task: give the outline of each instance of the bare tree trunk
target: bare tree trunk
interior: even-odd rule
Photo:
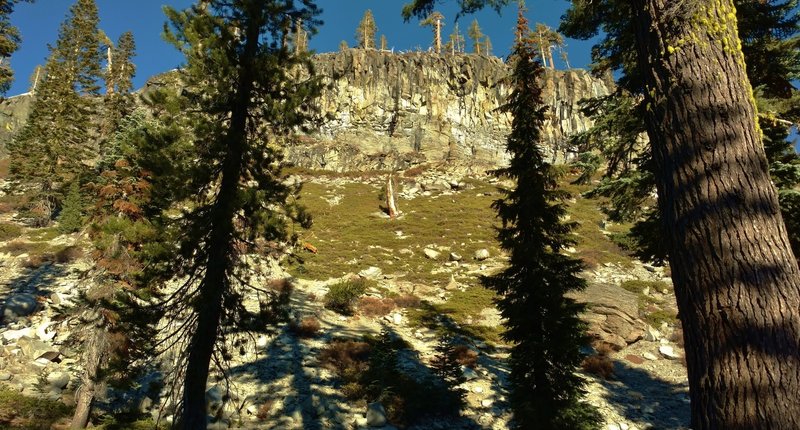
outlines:
[[[108,46],[107,49],[107,63],[106,86],[106,90],[108,95],[114,94],[114,84],[115,86],[114,77],[112,73],[113,61],[113,54],[112,47]]]
[[[106,358],[109,346],[108,335],[104,327],[96,327],[86,340],[84,358],[84,369],[82,377],[81,385],[76,393],[76,408],[70,426],[73,429],[80,429],[85,428],[88,424],[93,402],[96,396],[99,371]]]
[[[393,219],[397,217],[398,213],[396,204],[395,193],[393,185],[393,178],[390,174],[387,182],[386,195],[387,208],[389,213],[390,218]]]
[[[441,20],[436,20],[436,34],[435,41],[436,49],[436,53],[439,54],[441,53]]]
[[[635,0],[637,49],[646,87],[646,122],[656,164],[659,202],[666,229],[672,273],[684,332],[691,395],[692,426],[695,430],[718,429],[800,429],[800,415],[796,394],[800,393],[800,275],[779,210],[775,187],[771,184],[761,136],[756,121],[756,109],[739,42],[733,0],[706,3],[672,0]]]

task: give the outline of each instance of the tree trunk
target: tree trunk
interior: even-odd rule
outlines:
[[[96,327],[86,340],[84,346],[85,350],[84,357],[84,369],[81,384],[75,395],[76,403],[76,408],[70,426],[73,429],[81,429],[86,428],[88,424],[92,406],[97,392],[97,381],[100,368],[105,360],[109,347],[108,342],[107,333],[105,329],[101,327]]]
[[[796,396],[800,391],[800,275],[779,210],[777,196],[769,176],[751,88],[747,78],[737,32],[733,1],[710,2],[666,0],[635,0],[637,49],[646,87],[646,122],[657,170],[659,202],[668,235],[670,262],[684,333],[691,393],[692,425],[693,429],[800,429],[800,411]]]
[[[392,175],[390,175],[387,182],[386,196],[387,206],[388,213],[391,219],[397,218],[398,213],[396,204],[395,195],[393,184],[393,180]]]
[[[436,32],[435,39],[436,53],[439,54],[441,53],[441,20],[436,20]]]
[[[235,205],[242,167],[244,151],[247,143],[247,119],[252,100],[254,69],[254,60],[257,55],[260,25],[251,17],[247,24],[245,48],[240,61],[241,66],[229,128],[225,139],[228,149],[223,164],[222,179],[212,213],[212,220],[205,274],[200,286],[201,291],[196,308],[198,323],[189,344],[189,354],[184,382],[182,419],[179,426],[185,430],[205,429],[207,425],[205,394],[211,358],[213,354],[222,313],[224,294],[229,286],[228,271],[232,266],[235,255],[233,245]]]

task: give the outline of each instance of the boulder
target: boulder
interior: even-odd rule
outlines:
[[[423,252],[426,258],[434,260],[436,260],[439,258],[440,254],[439,252],[429,248],[424,248]]]
[[[70,375],[66,372],[61,371],[57,371],[51,373],[47,375],[46,379],[51,388],[55,388],[60,390],[65,388],[69,384],[70,380]]]
[[[387,421],[386,412],[382,404],[378,402],[373,403],[369,403],[366,414],[366,424],[371,427],[382,427],[386,425]]]
[[[3,309],[3,315],[5,319],[12,320],[31,315],[40,307],[35,295],[24,293],[20,294],[16,294],[8,298],[5,303]]]
[[[482,261],[487,259],[491,256],[490,255],[489,251],[486,249],[480,249],[476,251],[475,250],[474,256],[475,260]]]
[[[588,332],[595,340],[607,344],[613,348],[619,350],[641,339],[645,334],[646,323],[639,318],[638,296],[615,285],[599,283],[589,283],[585,290],[568,294],[568,296],[586,305],[586,312],[580,316],[588,325]]]
[[[44,356],[57,356],[58,352],[50,345],[40,340],[24,337],[18,340],[17,345],[21,350],[22,354],[32,360],[38,359]],[[53,360],[47,359],[48,362]]]
[[[671,359],[677,359],[681,357],[675,352],[673,347],[669,345],[661,345],[659,348],[659,353],[666,358]]]
[[[454,252],[451,252],[449,255],[449,260],[455,262],[461,261],[463,258],[461,255]]]

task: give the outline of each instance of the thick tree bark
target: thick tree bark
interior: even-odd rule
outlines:
[[[668,234],[670,262],[684,332],[692,405],[692,427],[696,429],[800,429],[800,410],[796,397],[800,390],[800,275],[779,210],[776,193],[769,176],[752,93],[746,74],[736,27],[735,10],[731,0],[712,2],[665,0],[637,0],[633,2],[637,14],[637,47],[646,87],[647,127],[657,167],[659,202]]]
[[[227,152],[223,163],[222,178],[213,211],[205,274],[200,287],[201,291],[196,309],[198,322],[189,345],[189,354],[184,382],[181,428],[188,430],[205,429],[207,425],[206,404],[205,395],[210,363],[214,350],[223,309],[224,295],[229,286],[229,270],[235,257],[233,248],[235,203],[244,160],[244,153],[247,143],[247,117],[252,104],[254,61],[257,54],[260,26],[251,16],[246,32],[245,48],[240,59],[241,67],[229,127],[226,138]]]
[[[87,338],[84,347],[84,369],[81,384],[75,395],[76,407],[70,426],[71,429],[81,429],[86,428],[89,422],[90,415],[97,392],[97,385],[98,375],[101,367],[105,361],[109,349],[108,334],[105,328],[97,326]]]

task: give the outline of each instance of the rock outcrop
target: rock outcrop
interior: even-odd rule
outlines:
[[[636,295],[615,285],[595,283],[589,283],[586,289],[577,293],[570,294],[571,297],[587,306],[587,311],[582,315],[582,319],[588,323],[588,333],[595,341],[606,344],[616,350],[620,350],[641,339],[645,335],[646,323],[640,319],[637,305],[638,299]]]
[[[421,52],[401,53],[355,49],[342,52],[322,54],[313,57],[317,73],[323,77],[327,85],[319,101],[321,123],[309,125],[309,132],[287,148],[287,159],[302,167],[338,171],[358,171],[403,169],[425,163],[457,162],[475,167],[492,168],[505,164],[509,158],[503,147],[513,118],[499,110],[511,91],[506,80],[511,70],[500,58],[472,54],[442,55]],[[610,93],[609,84],[592,76],[585,70],[574,69],[565,71],[547,70],[543,78],[544,100],[549,107],[542,145],[552,159],[562,161],[567,155],[565,144],[568,137],[591,126],[591,122],[579,112],[578,101]],[[3,100],[0,107],[0,154],[27,119],[33,98],[29,93]],[[154,88],[177,84],[172,73],[153,77],[140,92],[145,95]]]
[[[396,53],[352,49],[342,52],[315,56],[316,71],[324,77],[328,86],[320,99],[320,108],[327,119],[320,126],[289,148],[288,157],[294,164],[310,168],[343,171],[402,169],[421,163],[468,161],[472,164],[493,167],[505,164],[509,158],[503,147],[511,124],[511,115],[499,111],[510,91],[507,81],[510,69],[500,58],[472,54],[440,55],[428,53]],[[545,103],[549,106],[542,144],[552,159],[563,160],[566,155],[564,143],[570,135],[587,129],[592,124],[579,113],[578,103],[581,99],[609,94],[608,85],[583,70],[547,71],[543,83]]]

